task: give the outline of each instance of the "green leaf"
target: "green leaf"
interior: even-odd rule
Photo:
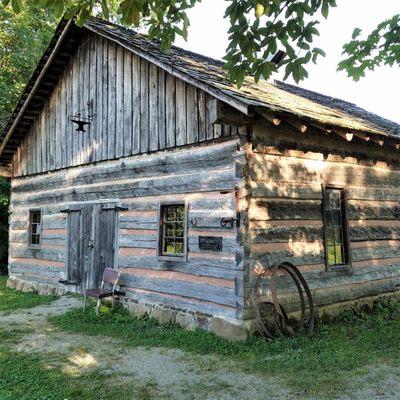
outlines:
[[[322,6],[321,8],[321,12],[324,18],[326,19],[328,18],[329,10],[329,4],[327,0],[323,0]]]
[[[325,51],[319,48],[315,48],[313,49],[314,53],[315,53],[324,57],[326,57],[326,55]]]
[[[11,4],[13,11],[17,14],[19,14],[21,12],[23,5],[21,0],[11,0]]]
[[[57,0],[54,5],[55,13],[56,18],[59,18],[63,15],[64,11],[64,1],[62,0]]]
[[[352,38],[353,40],[355,39],[361,34],[362,30],[359,28],[355,28],[352,34]]]

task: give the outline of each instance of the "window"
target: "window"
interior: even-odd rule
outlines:
[[[326,187],[324,191],[324,201],[323,199],[324,217],[325,249],[326,255],[326,264],[328,269],[344,269],[350,266],[348,239],[348,234],[346,214],[346,203],[345,192],[342,188]]]
[[[166,259],[170,260],[179,259],[184,259],[186,256],[186,221],[185,204],[165,204],[160,206],[159,246],[159,259]]]
[[[41,217],[42,219],[41,211],[39,210],[32,210],[30,211],[29,212],[29,243],[31,246],[36,247],[40,246],[41,240],[41,228],[42,224]]]

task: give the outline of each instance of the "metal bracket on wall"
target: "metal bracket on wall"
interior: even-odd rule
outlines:
[[[117,211],[127,211],[129,210],[128,207],[117,206],[111,207],[104,207],[102,204],[100,211],[100,213],[104,211],[108,211],[112,210]]]
[[[230,228],[233,228],[235,221],[238,228],[240,225],[240,218],[221,218],[220,223],[221,227],[227,227],[229,224]]]
[[[81,207],[80,209],[63,209],[59,211],[62,213],[68,213],[77,212],[81,213],[82,211]]]

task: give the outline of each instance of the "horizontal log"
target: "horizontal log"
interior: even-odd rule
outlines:
[[[367,219],[380,220],[398,220],[400,217],[400,207],[397,202],[388,205],[384,203],[382,204],[365,204],[362,202],[348,202],[347,207],[348,218],[352,220]]]
[[[313,220],[322,220],[322,200],[312,200],[278,199],[270,200],[262,198],[256,198],[251,201],[249,212],[249,218],[252,220],[304,220],[308,219]],[[397,202],[381,202],[379,201],[371,203],[366,201],[357,201],[347,201],[347,215],[349,220],[363,220],[367,219],[384,220],[398,220],[400,216],[400,207]]]
[[[261,181],[251,181],[251,193],[254,198],[263,198],[268,197],[289,199],[322,200],[322,187],[321,183],[307,184],[294,184],[282,182],[278,183]],[[366,187],[360,187],[348,186],[346,191],[348,200],[370,200],[395,201],[399,199],[400,195],[399,189],[377,188],[365,186]]]
[[[12,193],[20,193],[28,191],[38,191],[52,189],[59,189],[71,186],[79,186],[89,184],[101,183],[106,181],[117,180],[124,180],[136,178],[148,178],[163,175],[176,173],[193,169],[205,170],[214,169],[233,164],[232,154],[236,151],[236,140],[194,149],[188,149],[165,154],[165,153],[142,157],[133,156],[122,160],[110,161],[83,167],[76,167],[32,177],[24,177],[13,180],[12,187]]]
[[[233,169],[215,170],[211,173],[207,172],[193,172],[186,174],[171,176],[164,176],[159,178],[144,180],[136,179],[117,182],[108,182],[101,185],[87,185],[79,187],[74,187],[66,189],[46,191],[33,194],[19,194],[13,196],[13,204],[16,206],[27,204],[46,204],[53,202],[90,201],[110,198],[139,197],[180,193],[187,193],[197,191],[233,190],[235,186],[236,180]]]
[[[366,166],[347,165],[344,163],[324,161],[304,158],[302,159],[297,158],[253,153],[249,160],[249,174],[254,181],[262,180],[270,182],[282,182],[293,183],[330,182],[338,184],[358,186],[368,185],[370,187],[389,187],[398,188],[400,184],[400,171],[388,170]]]
[[[323,232],[322,228],[318,227],[290,227],[279,227],[252,229],[251,234],[251,239],[254,243],[265,242],[276,243],[293,241],[294,242],[308,242],[321,241],[323,237]]]
[[[364,227],[391,227],[396,228],[400,227],[400,220],[397,219],[393,220],[379,220],[375,219],[365,220],[359,219],[361,220],[350,220],[349,223],[349,227],[351,228]]]
[[[284,242],[308,242],[323,241],[323,229],[318,227],[295,227],[289,226],[287,227],[256,228],[251,230],[251,238],[254,243],[265,242],[277,243]],[[363,226],[361,227],[353,227],[349,229],[349,237],[352,242],[379,240],[400,240],[400,227],[393,227]]]
[[[140,276],[146,278],[152,278],[156,279],[176,281],[194,283],[198,283],[207,284],[213,286],[218,286],[228,288],[234,288],[234,280],[221,278],[190,274],[185,272],[175,271],[168,271],[144,269],[136,268],[137,269],[122,268],[120,273],[129,275]]]
[[[316,151],[309,149],[303,150],[305,151],[293,149],[289,147],[261,145],[257,143],[253,143],[253,151],[254,153],[271,155],[301,159],[313,160],[317,160],[325,162],[335,162],[340,164],[357,166],[378,168],[390,172],[394,170],[399,172],[400,168],[400,163],[386,160],[376,160],[369,158],[362,158],[358,155],[353,156],[340,154],[333,152],[326,153],[326,151]]]
[[[218,304],[234,307],[236,306],[236,302],[234,289],[217,286],[212,286],[208,284],[183,281],[176,281],[167,279],[153,278],[149,278],[145,276],[135,275],[133,270],[132,274],[122,273],[120,279],[120,285],[132,288],[156,291],[162,293],[182,296],[192,298],[199,300],[209,301]]]
[[[11,245],[9,254],[10,254],[12,258],[32,259],[43,260],[61,262],[65,262],[66,252],[65,254],[65,249],[57,249],[55,250],[46,248],[34,249],[30,249],[26,247],[24,248],[20,246]]]
[[[11,258],[11,264],[20,264],[18,265],[24,266],[28,268],[32,265],[47,267],[57,267],[63,269],[64,267],[64,262],[50,261],[31,258]]]
[[[350,229],[350,238],[352,242],[362,241],[381,240],[400,240],[400,227],[380,227],[375,226],[371,227],[354,227]]]
[[[323,220],[298,220],[269,220],[265,221],[261,220],[250,221],[250,229],[266,229],[282,227],[290,227],[294,228],[299,227],[314,227],[323,228]]]
[[[193,273],[208,276],[222,277],[230,271],[237,271],[242,269],[242,266],[237,264],[236,259],[223,259],[223,260],[208,258],[192,258],[185,262],[183,261],[158,261],[152,256],[119,256],[119,267],[145,268],[157,270],[163,270],[190,271]]]
[[[389,277],[391,278],[381,279],[374,281],[370,281],[363,283],[340,285],[332,287],[315,289],[311,291],[313,298],[315,307],[321,307],[348,301],[353,301],[364,298],[380,295],[386,293],[393,293],[397,292],[400,285],[400,277]],[[288,294],[286,300],[281,297],[280,301],[285,303],[285,310],[291,311],[295,311],[299,310],[299,303],[298,296]],[[245,308],[246,306],[245,318],[250,318],[254,317],[254,308],[253,310],[250,294],[246,297]]]
[[[252,199],[249,210],[249,219],[254,220],[322,220],[322,202],[319,200],[310,200],[306,201],[298,200],[271,200],[260,198]]]
[[[251,246],[251,253],[254,260],[266,266],[270,266],[278,262],[289,261],[298,266],[317,264],[325,264],[325,255],[323,242],[314,242],[310,243],[298,242],[292,242],[290,243],[256,243]],[[367,241],[361,242],[351,243],[350,248],[352,262],[354,267],[361,267],[360,262],[376,262],[385,265],[385,259],[390,259],[400,257],[400,242],[396,241]]]
[[[219,315],[231,317],[236,317],[236,308],[233,307],[223,306],[219,304],[207,301],[203,301],[193,298],[176,295],[172,295],[156,291],[136,289],[123,287],[127,297],[137,301],[161,304],[183,310],[196,311],[212,315]]]
[[[18,274],[22,275],[29,274],[34,274],[35,276],[49,279],[53,279],[57,281],[64,276],[64,271],[57,267],[47,267],[34,265],[30,265],[28,269],[25,264],[11,263],[9,266],[9,274],[11,275]]]
[[[335,272],[327,272],[323,270],[314,270],[303,272],[302,274],[307,283],[312,290],[321,289],[343,285],[367,283],[373,281],[400,277],[400,265],[398,259],[393,259],[392,262],[386,261],[386,265],[373,265],[360,268],[354,268],[349,271]],[[282,289],[286,290],[285,285],[293,289],[294,287],[290,278],[286,274],[282,277],[277,277],[277,283],[280,279]],[[270,281],[266,278],[259,287],[264,288],[270,288]],[[254,283],[246,283],[245,287],[246,289],[251,288]]]

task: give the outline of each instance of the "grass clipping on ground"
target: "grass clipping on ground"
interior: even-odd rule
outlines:
[[[43,296],[39,295],[35,292],[24,293],[16,290],[12,289],[6,287],[7,280],[8,276],[0,276],[0,311],[10,311],[20,309],[24,309],[36,307],[36,306],[49,304],[57,298],[54,296]]]
[[[175,325],[161,325],[152,319],[137,319],[121,308],[114,310],[104,307],[98,316],[92,310],[88,310],[83,314],[81,310],[73,310],[65,314],[51,318],[51,322],[61,330],[90,335],[103,335],[121,339],[126,346],[143,346],[176,348],[197,354],[215,355],[239,363],[241,370],[268,376],[275,376],[283,379],[290,387],[304,394],[329,397],[344,393],[350,381],[365,373],[365,367],[377,365],[399,366],[400,344],[400,303],[378,302],[372,309],[364,308],[354,312],[343,313],[337,320],[318,324],[314,335],[310,337],[305,335],[292,338],[280,339],[272,343],[258,337],[254,337],[245,342],[231,342],[202,330],[185,331]]]

